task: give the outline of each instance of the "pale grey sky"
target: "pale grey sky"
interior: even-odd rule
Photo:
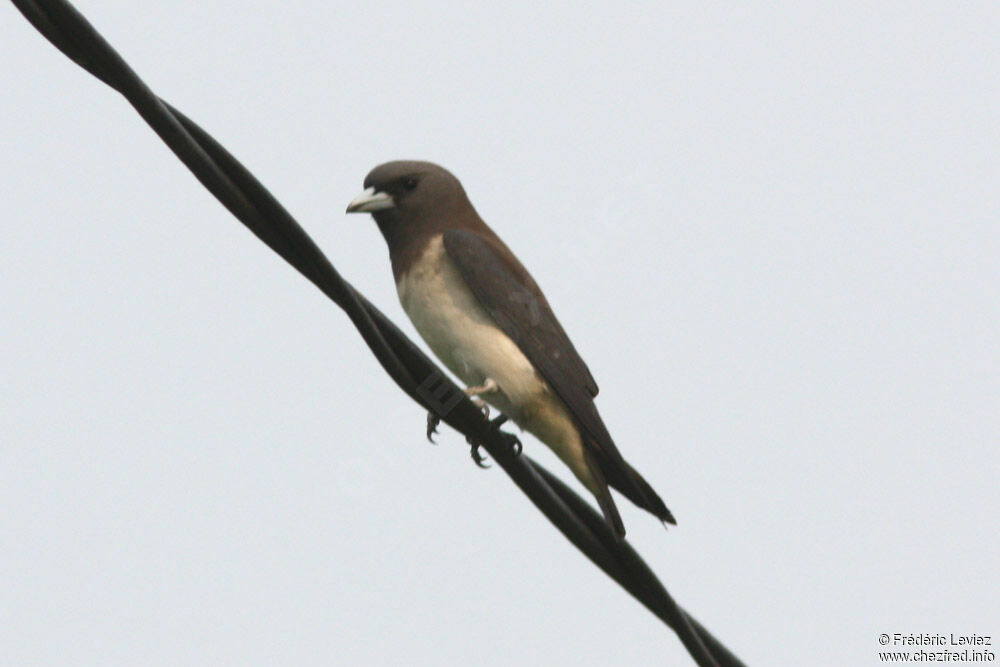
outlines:
[[[342,214],[370,167],[391,158],[422,158],[442,163],[462,179],[477,209],[529,266],[602,387],[599,406],[621,449],[656,487],[680,522],[671,532],[622,500],[630,538],[679,601],[750,665],[876,665],[880,632],[1000,634],[998,435],[1000,431],[1000,129],[1000,7],[995,3],[678,3],[353,3],[305,2],[133,3],[81,0],[77,6],[157,92],[205,127],[256,173],[307,229],[346,277],[414,336],[396,298],[383,241],[369,219]],[[643,665],[688,664],[675,636],[574,550],[498,470],[476,470],[462,437],[445,428],[437,448],[422,439],[424,415],[382,372],[342,312],[241,227],[191,176],[120,97],[58,53],[9,4],[2,3],[0,175],[5,226],[0,261],[0,659],[4,664],[508,664]],[[567,472],[536,440],[526,439],[526,450],[567,478]]]

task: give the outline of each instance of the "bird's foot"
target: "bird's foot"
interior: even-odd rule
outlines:
[[[486,402],[478,395],[496,391],[499,387],[493,379],[489,378],[481,386],[465,388],[464,392],[470,399],[483,413],[487,419],[490,415],[490,409]],[[437,428],[441,421],[441,417],[433,411],[429,411],[427,415],[426,428],[426,436],[429,442],[436,444],[432,436],[438,433]]]
[[[512,433],[500,431],[500,435],[504,440],[508,447],[512,456],[516,458],[521,455],[523,447],[519,437]]]
[[[500,427],[510,419],[505,414],[501,414],[491,422],[491,429],[497,431],[501,437],[505,440],[512,455],[516,457],[520,455],[523,449],[522,444],[518,436],[512,433],[501,431]]]
[[[507,415],[501,414],[490,422],[490,429],[498,433],[508,446],[511,454],[515,457],[520,455],[523,448],[520,439],[514,434],[501,431],[500,428],[508,419]],[[467,439],[471,447],[470,454],[476,465],[482,468],[487,468],[491,466],[485,464],[486,457],[480,452],[482,444],[469,439]]]

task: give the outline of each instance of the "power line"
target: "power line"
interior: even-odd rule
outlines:
[[[383,314],[343,278],[295,220],[257,179],[212,137],[179,111],[155,95],[76,9],[64,0],[12,0],[25,17],[60,51],[103,82],[119,91],[195,176],[246,227],[345,311],[386,372],[415,402],[436,413],[471,442],[482,446],[528,497],[579,550],[675,632],[698,666],[739,667],[744,664],[676,603],[642,558],[627,542],[617,540],[600,515],[587,502],[546,469],[512,447],[511,435],[496,429],[454,383]],[[433,395],[427,392],[428,381],[434,383]]]

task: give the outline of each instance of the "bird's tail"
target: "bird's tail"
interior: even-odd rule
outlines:
[[[643,477],[630,465],[623,460],[621,465],[603,465],[603,460],[598,463],[604,478],[610,485],[639,507],[648,511],[665,523],[676,525],[676,520],[661,498]]]
[[[639,507],[648,511],[664,522],[676,526],[676,520],[661,498],[649,484],[636,470],[626,463],[628,471],[627,479],[608,478],[609,483]]]

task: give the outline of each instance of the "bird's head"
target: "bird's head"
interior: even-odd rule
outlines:
[[[432,163],[419,161],[394,161],[379,165],[369,172],[363,183],[365,190],[349,203],[346,213],[371,213],[380,226],[402,223],[408,225],[419,224],[429,219],[447,215],[468,201],[459,180],[445,169]]]

